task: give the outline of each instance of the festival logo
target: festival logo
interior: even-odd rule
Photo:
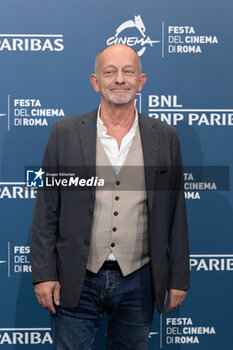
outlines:
[[[15,127],[46,127],[50,126],[50,121],[53,121],[53,119],[61,119],[65,117],[65,113],[63,109],[57,106],[45,106],[42,100],[38,97],[34,98],[19,98],[8,94],[6,101],[6,105],[7,113],[1,113],[0,118],[7,126],[8,131]]]
[[[147,35],[146,34],[146,28],[140,15],[137,16],[134,16],[134,20],[128,20],[124,22],[117,28],[114,36],[107,39],[106,44],[109,45],[118,44],[122,44],[127,45],[133,47],[137,47],[135,48],[139,56],[142,56],[145,52],[148,46],[153,47],[153,44],[161,43],[158,39],[157,41],[153,40]],[[129,36],[125,35],[130,28],[136,29],[139,34],[139,36]]]

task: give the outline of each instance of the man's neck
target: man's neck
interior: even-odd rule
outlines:
[[[118,127],[130,130],[133,124],[135,117],[135,108],[133,103],[125,104],[107,104],[102,101],[101,102],[100,117],[103,122],[107,128],[109,127],[113,128]]]
[[[132,126],[134,122],[135,116],[135,108],[133,103],[119,105],[113,104],[107,104],[101,101],[100,117],[104,124],[107,129],[108,134],[116,139],[119,147],[124,136],[128,133]]]

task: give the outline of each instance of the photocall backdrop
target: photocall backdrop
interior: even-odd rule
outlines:
[[[233,3],[229,0],[188,0],[109,1],[105,0],[66,1],[56,0],[38,1],[20,0],[1,0],[0,9],[0,195],[1,228],[0,245],[0,349],[51,349],[49,313],[37,304],[31,283],[29,235],[36,190],[25,186],[25,166],[33,167],[40,164],[51,126],[57,120],[94,110],[98,105],[99,97],[93,90],[88,77],[93,71],[95,54],[103,47],[115,43],[124,43],[135,48],[141,57],[143,68],[149,79],[141,93],[137,94],[136,105],[139,111],[153,118],[158,118],[174,126],[178,133],[182,148],[184,165],[185,189],[190,237],[191,289],[182,307],[167,315],[159,316],[156,312],[149,340],[149,349],[169,349],[230,350],[233,343],[233,303],[232,299],[233,281],[233,214],[232,180],[233,152],[232,132],[233,118],[232,85],[232,17]],[[105,349],[105,319],[95,342],[95,349]]]

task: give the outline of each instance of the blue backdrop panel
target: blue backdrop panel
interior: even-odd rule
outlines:
[[[184,162],[185,190],[190,236],[191,289],[182,307],[167,315],[155,315],[149,339],[149,349],[214,349],[231,349],[233,340],[232,292],[233,254],[232,176],[233,156],[232,128],[233,122],[232,89],[232,1],[226,0],[187,1],[183,0],[169,1],[111,1],[103,0],[69,1],[53,0],[46,1],[12,0],[2,0],[0,15],[0,200],[1,225],[0,246],[0,346],[4,349],[32,349],[36,348],[51,349],[49,314],[37,304],[31,283],[29,233],[36,191],[25,188],[25,166],[39,165],[52,124],[57,120],[92,110],[98,106],[99,98],[90,85],[89,77],[93,70],[95,54],[102,48],[112,43],[125,43],[135,48],[141,56],[144,72],[149,76],[142,92],[137,95],[136,105],[141,112],[154,118],[158,118],[176,127],[181,143]],[[105,333],[106,321],[105,319],[95,341],[95,349],[105,349]],[[225,175],[225,166],[229,172],[229,187]],[[222,181],[225,187],[218,185]]]

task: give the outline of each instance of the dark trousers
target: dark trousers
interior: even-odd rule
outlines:
[[[107,312],[108,318],[108,325],[106,337],[107,347],[110,350],[147,350],[148,337],[153,318],[154,304],[152,292],[150,269],[149,263],[133,273],[124,277],[119,269],[115,270],[102,269],[96,274],[87,271],[79,304],[75,310],[69,310],[58,307],[55,315],[51,315],[51,319],[53,338],[53,350],[92,350],[96,333],[101,323],[104,312]]]

